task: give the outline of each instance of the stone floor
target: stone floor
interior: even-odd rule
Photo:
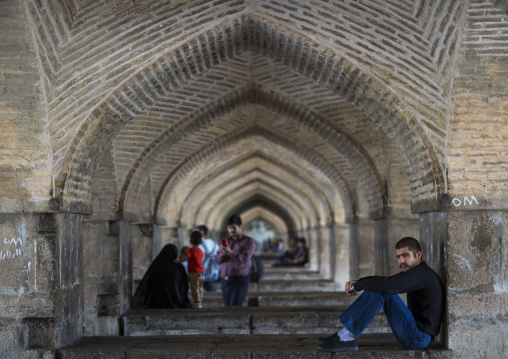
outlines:
[[[391,334],[372,334],[363,336],[358,340],[359,350],[352,352],[345,352],[333,354],[319,351],[317,347],[317,335],[203,335],[131,337],[99,337],[85,338],[78,344],[57,350],[57,358],[62,359],[155,359],[170,358],[174,359],[205,358],[243,358],[247,359],[261,358],[265,359],[272,358],[382,358],[390,359],[415,358],[427,359],[432,358],[449,358],[451,353],[431,345],[427,350],[405,350],[400,347]]]

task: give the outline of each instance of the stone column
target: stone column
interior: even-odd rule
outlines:
[[[320,273],[323,278],[327,279],[331,279],[333,272],[333,265],[332,265],[334,249],[333,248],[333,235],[332,228],[328,225],[324,226],[316,226],[316,232],[318,235],[320,246],[319,255]]]
[[[358,248],[358,272],[359,277],[370,276],[376,273],[376,254],[375,229],[374,222],[369,218],[358,217],[358,238],[357,242]]]
[[[220,243],[219,242],[221,238],[221,230],[209,229],[209,237],[215,241],[216,243]]]
[[[153,239],[153,259],[157,256],[165,245],[169,244],[173,244],[177,246],[180,251],[182,244],[180,243],[183,239],[181,241],[180,237],[181,233],[179,227],[169,227],[156,224],[152,226],[154,227]]]
[[[119,248],[118,255],[120,271],[120,299],[121,297],[120,306],[120,314],[125,313],[130,307],[132,296],[132,290],[133,286],[132,279],[132,272],[133,268],[132,259],[132,228],[130,222],[122,221],[120,222],[116,222],[111,230],[116,231],[109,234],[117,233],[119,237]]]
[[[118,319],[121,309],[122,294],[120,249],[119,236],[119,221],[95,220],[90,217],[86,217],[83,222],[83,235],[84,239],[83,250],[84,263],[82,277],[84,288],[84,336],[99,335],[119,335]]]
[[[329,278],[333,280],[335,279],[335,271],[336,263],[335,259],[336,247],[336,239],[335,235],[334,224],[332,223],[327,223],[327,227],[329,246],[328,245],[329,250],[328,251],[329,263],[330,263],[329,267],[330,273]]]
[[[334,280],[338,285],[338,288],[342,290],[345,283],[351,278],[350,269],[350,226],[342,224],[337,224],[333,227],[334,233]]]
[[[444,283],[446,282],[447,276],[446,248],[448,233],[447,212],[428,212],[420,214],[420,243],[422,248],[423,258],[429,266],[433,268],[440,276]]]
[[[444,231],[448,236],[442,235],[432,241],[434,247],[432,252],[438,252],[440,256],[435,259],[445,271],[448,290],[448,345],[458,357],[470,357],[472,350],[484,358],[505,357],[508,334],[507,316],[508,310],[508,211],[483,210],[473,211],[450,211],[446,213],[437,213],[425,215],[424,220],[431,216],[435,225],[429,228],[434,233],[440,234]],[[446,241],[446,250],[439,249]]]
[[[319,227],[317,226],[313,228],[308,227],[306,239],[309,243],[309,253],[310,269],[321,273],[320,252],[321,254],[321,244],[319,232]]]
[[[184,224],[180,224],[178,228],[178,239],[177,246],[179,250],[184,246],[189,246],[189,240],[188,231]]]
[[[358,242],[359,238],[358,227],[358,218],[356,216],[349,221],[349,278],[345,281],[352,279],[359,279],[359,258],[358,247],[359,249]]]
[[[2,342],[2,352],[10,353],[14,357],[24,358],[35,357],[35,350],[58,347],[72,343],[83,336],[83,329],[82,236],[81,215],[73,214],[34,213],[0,214],[0,270],[2,274],[0,285],[0,315],[2,319],[0,326],[0,338]]]
[[[384,276],[388,275],[389,263],[387,262],[388,254],[388,220],[389,219],[385,218],[374,220],[374,232],[375,254],[375,271],[376,275]]]

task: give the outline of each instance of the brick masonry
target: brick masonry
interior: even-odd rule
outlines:
[[[0,2],[0,114],[2,121],[0,207],[2,228],[14,239],[27,228],[24,258],[16,258],[3,237],[11,262],[2,262],[0,298],[4,304],[0,336],[23,338],[23,349],[57,346],[80,337],[84,321],[86,334],[115,332],[116,315],[125,307],[129,288],[127,239],[151,240],[136,224],[155,227],[150,250],[143,248],[143,261],[164,242],[180,240],[195,223],[206,223],[218,234],[227,215],[236,211],[274,217],[290,231],[304,235],[319,253],[311,254],[328,276],[334,258],[347,258],[346,253],[327,253],[334,239],[339,249],[347,251],[350,230],[359,248],[356,271],[365,276],[376,269],[376,238],[383,237],[391,249],[395,236],[419,234],[432,253],[448,285],[450,305],[447,322],[450,348],[464,356],[479,344],[475,330],[497,333],[485,357],[500,355],[506,326],[507,281],[506,248],[508,101],[508,28],[506,2],[481,0],[392,1],[278,0],[271,1],[237,0],[194,1],[122,0],[17,0]],[[54,259],[38,263],[40,288],[30,287],[36,275],[25,268],[40,259],[46,242],[62,250]],[[38,216],[51,218],[56,211],[57,226],[45,242],[38,237]],[[18,292],[36,293],[17,307]],[[475,310],[477,301],[490,305],[482,317]],[[98,266],[80,264],[83,253]],[[333,238],[331,228],[345,237]],[[47,304],[37,307],[34,303],[40,299]],[[39,353],[25,352],[25,358]]]
[[[50,131],[53,145],[56,192],[66,183],[69,203],[84,197],[90,180],[85,173],[98,164],[92,159],[120,127],[164,93],[182,85],[199,73],[249,49],[271,57],[292,69],[307,76],[356,104],[378,122],[388,135],[407,138],[409,143],[394,140],[403,155],[407,172],[415,171],[414,161],[422,162],[421,171],[410,175],[415,203],[435,200],[443,185],[444,151],[446,140],[447,94],[460,31],[456,25],[464,17],[464,8],[454,2],[443,2],[433,7],[425,3],[395,9],[388,3],[385,8],[371,3],[329,6],[326,2],[316,2],[314,7],[299,6],[292,2],[261,2],[221,1],[216,4],[200,2],[168,4],[146,1],[133,6],[131,2],[94,4],[66,1],[60,9],[56,3],[41,7],[29,2],[29,11],[44,37],[40,36],[39,49],[47,55],[41,61],[55,100],[50,100]],[[408,121],[418,126],[412,135],[395,123],[385,122],[392,118],[401,124]],[[135,29],[124,32],[120,41],[114,41],[132,17],[136,19]],[[103,27],[113,38],[101,37],[91,30]],[[424,151],[435,163],[430,166],[417,157]],[[405,64],[387,63],[386,58],[405,60]],[[389,98],[393,100],[376,103],[368,99]],[[215,34],[209,30],[212,26],[223,29]],[[69,72],[77,67],[81,70],[75,76]],[[74,32],[81,35],[77,41],[72,41]],[[415,146],[415,139],[420,137],[424,141]],[[50,28],[44,21],[59,24]],[[87,35],[96,39],[87,44]],[[391,92],[382,93],[388,84]],[[136,55],[128,54],[134,47]],[[79,143],[85,154],[77,149]],[[123,84],[124,93],[117,86]],[[102,120],[95,118],[101,112]],[[409,38],[406,31],[414,32]],[[103,56],[107,61],[98,61]],[[69,166],[63,164],[72,161]]]

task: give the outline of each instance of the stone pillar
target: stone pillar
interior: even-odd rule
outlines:
[[[319,232],[319,228],[317,225],[316,227],[307,229],[307,239],[309,243],[309,253],[310,269],[321,273],[321,265],[320,258],[321,248],[321,244]]]
[[[117,221],[93,220],[87,216],[83,222],[83,238],[84,236],[83,255],[84,261],[83,270],[84,300],[84,336],[99,335],[119,335],[118,317],[120,313],[121,293],[121,275],[120,260],[119,227]]]
[[[334,227],[333,223],[327,223],[327,227],[329,246],[328,255],[329,259],[329,269],[330,273],[329,278],[333,280],[335,279],[335,269],[336,263],[335,259],[336,247],[336,240]]]
[[[58,239],[57,256],[58,260],[56,283],[56,305],[57,321],[61,323],[59,334],[59,344],[69,344],[79,339],[83,336],[83,289],[82,276],[83,272],[82,249],[83,242],[82,227],[82,215],[78,214],[56,214],[57,230],[56,234]],[[53,218],[56,215],[48,215]]]
[[[208,233],[210,238],[213,239],[216,243],[220,243],[219,242],[221,238],[221,231],[213,229],[209,229],[209,233]]]
[[[318,235],[320,246],[319,255],[320,273],[323,278],[327,279],[331,279],[333,273],[332,268],[333,252],[334,254],[333,243],[333,237],[332,228],[327,225],[322,227],[317,225],[316,232]]]
[[[447,279],[448,273],[447,269],[448,265],[446,255],[446,245],[448,233],[447,224],[447,212],[428,212],[420,214],[420,236],[419,240],[422,248],[422,253],[423,259],[441,278],[445,286],[447,285]],[[447,341],[448,326],[447,328],[447,315],[445,312],[445,317],[439,335],[434,339],[440,343],[445,344]]]
[[[178,239],[177,246],[179,250],[184,246],[189,246],[189,239],[188,232],[184,225],[182,224],[178,227],[177,232],[178,230]]]
[[[349,223],[349,278],[345,281],[352,279],[359,279],[359,258],[358,247],[359,249],[358,242],[359,238],[358,227],[358,217],[354,216]]]
[[[118,234],[119,238],[119,247],[118,256],[120,271],[120,290],[121,288],[120,297],[120,314],[125,313],[130,307],[132,296],[132,267],[133,269],[132,260],[132,232],[131,223],[126,221],[110,223],[110,235]]]
[[[181,234],[179,228],[175,227],[162,226],[155,224],[153,227],[153,260],[157,256],[165,245],[169,244],[173,244],[177,246],[180,251],[182,244],[183,238],[180,238]]]
[[[508,211],[479,211],[450,211],[446,214],[438,213],[433,214],[434,223],[441,224],[439,228],[430,228],[437,232],[447,230],[447,245],[439,260],[443,262],[447,271],[448,303],[448,345],[457,357],[471,357],[472,352],[478,355],[474,357],[497,358],[505,357],[508,334],[507,316],[508,306]]]
[[[433,268],[440,276],[444,283],[446,283],[447,276],[446,245],[448,235],[447,220],[447,212],[428,212],[420,214],[420,243],[422,248],[423,258],[429,266]]]
[[[389,275],[388,274],[389,265],[387,261],[388,255],[388,218],[383,218],[381,219],[374,220],[374,233],[375,255],[375,274],[383,276]]]
[[[350,226],[341,224],[337,224],[333,227],[334,233],[334,280],[337,284],[339,289],[343,289],[345,283],[351,278],[350,269]]]
[[[375,266],[376,261],[375,240],[375,233],[374,223],[371,219],[359,217],[358,220],[358,253],[358,263],[359,277],[369,276],[374,274],[376,269]]]
[[[11,357],[26,358],[36,357],[36,351],[67,345],[83,337],[83,326],[82,239],[81,215],[44,213],[33,214],[29,213],[19,214],[0,214],[0,270],[2,274],[0,281],[0,316],[2,320],[0,324],[0,339],[2,343],[1,353],[9,353]]]

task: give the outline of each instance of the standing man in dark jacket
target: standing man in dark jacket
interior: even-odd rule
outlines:
[[[444,309],[444,288],[440,278],[422,259],[421,247],[418,241],[411,237],[405,237],[398,242],[395,247],[396,257],[402,272],[388,277],[372,276],[350,281],[346,284],[345,290],[347,294],[354,295],[358,292],[364,290],[363,294],[345,310],[339,319],[344,328],[339,332],[328,337],[318,339],[318,349],[327,352],[336,352],[352,350],[358,350],[356,340],[381,309],[383,309],[391,329],[401,346],[408,349],[421,349],[426,348],[433,336],[438,335]],[[407,307],[397,294],[407,293]]]
[[[216,260],[220,265],[221,286],[223,299],[225,306],[242,306],[248,291],[249,281],[249,267],[251,259],[255,251],[255,240],[242,233],[242,222],[240,216],[236,215],[232,215],[227,222],[227,226],[229,235],[221,240],[218,252],[216,256]]]

